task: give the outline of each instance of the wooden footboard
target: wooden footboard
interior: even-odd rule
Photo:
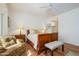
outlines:
[[[38,40],[36,41],[38,41],[37,45],[37,49],[38,53],[39,54],[46,49],[44,45],[49,42],[55,41],[58,40],[58,33],[46,33],[44,34],[38,34]],[[31,46],[34,47],[34,45],[31,41],[27,39],[27,42],[30,43]],[[27,33],[28,34],[31,32],[28,30]]]
[[[46,49],[44,45],[49,42],[50,42],[58,40],[58,33],[49,33],[45,34],[39,34],[38,37],[38,46],[37,51],[38,49],[38,54],[39,54]]]

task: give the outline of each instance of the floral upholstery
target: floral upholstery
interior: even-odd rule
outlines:
[[[0,53],[0,56],[19,56],[23,54],[26,50],[26,47],[24,43],[21,45],[16,45],[11,48],[7,49],[7,51],[3,53]]]
[[[23,54],[26,50],[26,45],[23,41],[23,43],[18,42],[20,41],[17,42],[17,39],[15,37],[7,36],[9,37],[0,38],[0,46],[1,48],[0,49],[1,53],[0,51],[0,56],[18,56]],[[5,52],[4,50],[5,48]],[[4,49],[3,50],[3,48],[4,48]]]

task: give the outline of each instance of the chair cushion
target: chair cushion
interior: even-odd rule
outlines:
[[[1,42],[3,47],[8,47],[12,45],[16,44],[16,38],[12,36],[5,36],[1,38]]]
[[[63,42],[57,41],[52,41],[54,42],[47,43],[46,42],[45,47],[50,48],[48,49],[53,50],[64,44]]]
[[[0,53],[2,53],[6,51],[6,49],[4,47],[0,46]]]
[[[0,46],[2,46],[2,43],[0,39]]]

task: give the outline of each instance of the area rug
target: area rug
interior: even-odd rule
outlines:
[[[79,53],[73,51],[69,51],[65,56],[79,56]]]

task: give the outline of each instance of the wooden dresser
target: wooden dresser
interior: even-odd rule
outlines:
[[[38,37],[38,50],[39,52],[38,53],[45,49],[45,46],[43,46],[47,43],[58,40],[58,33],[48,33],[44,34],[39,34]]]
[[[25,43],[25,35],[23,34],[21,35],[15,35],[16,39],[20,39],[24,41]]]

